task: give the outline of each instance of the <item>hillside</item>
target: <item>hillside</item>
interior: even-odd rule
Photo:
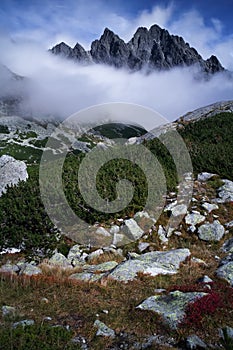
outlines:
[[[53,134],[53,143],[47,144],[48,138],[55,129],[54,123],[41,123],[16,117],[0,117],[0,138],[1,146],[0,171],[2,190],[0,198],[0,263],[1,267],[0,296],[2,309],[0,339],[0,350],[9,346],[19,349],[42,349],[42,345],[47,349],[180,349],[201,348],[232,349],[231,335],[233,324],[232,312],[233,298],[232,262],[233,196],[233,147],[232,134],[233,126],[232,101],[227,101],[194,111],[159,129],[156,138],[138,126],[109,123],[87,132],[75,139],[75,131],[64,129],[62,134]],[[101,149],[102,154],[115,151],[120,156],[115,137],[128,139],[125,145],[129,158],[135,147],[144,147],[157,158],[166,179],[166,193],[163,192],[163,178],[142,171],[136,163],[116,157],[100,168],[96,185],[100,195],[111,203],[120,193],[116,185],[122,178],[132,181],[135,190],[132,199],[128,205],[116,213],[107,213],[93,208],[95,203],[87,204],[80,191],[78,180],[78,172],[83,160],[95,149]],[[53,223],[45,210],[41,197],[39,183],[39,169],[42,153],[45,147],[49,155],[52,151],[51,144],[56,146],[57,162],[62,150],[67,153],[62,174],[62,183],[67,200],[72,209],[88,225],[72,226],[67,218],[68,212],[60,208],[60,221],[64,220],[67,234],[63,235],[59,232],[60,222]],[[182,136],[192,160],[194,180],[190,174],[184,174],[184,186],[180,181],[174,160],[163,143],[164,139],[174,132],[174,127]],[[158,206],[158,214],[154,207],[145,209],[148,193],[148,183],[159,192],[152,198]],[[86,172],[87,188],[92,186],[92,175]],[[139,148],[135,160],[141,163]],[[24,321],[24,328],[15,323]],[[186,199],[191,187],[191,197]],[[155,201],[162,196],[163,201]]]

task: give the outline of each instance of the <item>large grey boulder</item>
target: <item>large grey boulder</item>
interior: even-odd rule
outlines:
[[[213,204],[205,202],[205,203],[202,204],[202,207],[208,211],[209,214],[211,211],[219,209],[218,205],[217,204]]]
[[[0,197],[4,192],[5,194],[7,186],[11,186],[16,185],[21,181],[26,181],[28,177],[27,168],[26,164],[22,161],[17,160],[14,158],[8,155],[4,155],[0,157]]]
[[[165,295],[158,295],[152,296],[148,298],[140,304],[137,308],[144,310],[148,310],[153,311],[161,315],[165,323],[167,323],[172,329],[176,329],[180,322],[184,319],[185,315],[185,310],[188,304],[208,294],[205,293],[197,292],[192,292],[184,293],[179,291],[175,291]]]
[[[216,220],[212,223],[208,223],[200,226],[198,230],[198,235],[201,240],[208,241],[219,241],[224,236],[225,232],[224,226],[220,224],[221,223],[217,220]]]
[[[136,278],[138,271],[152,276],[156,276],[161,274],[165,275],[169,275],[176,274],[180,265],[180,263],[185,261],[190,255],[189,249],[177,249],[164,252],[158,251],[151,252],[143,254],[133,259],[128,260],[121,263],[108,275],[109,277],[117,280],[126,282],[135,278]]]

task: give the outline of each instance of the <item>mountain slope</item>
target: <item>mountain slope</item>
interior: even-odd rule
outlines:
[[[87,63],[91,62],[110,65],[120,68],[126,68],[135,71],[143,69],[150,70],[160,70],[168,69],[179,66],[190,66],[195,65],[203,72],[210,74],[223,71],[224,69],[216,57],[212,55],[209,59],[204,60],[199,53],[185,42],[183,38],[175,35],[171,35],[167,30],[161,28],[157,25],[153,25],[149,30],[143,27],[138,28],[132,39],[127,43],[112,31],[106,28],[100,39],[92,42],[90,51],[88,53],[78,42],[73,49],[63,42],[53,47],[50,51],[54,54],[58,54],[68,58],[74,59],[80,62]]]

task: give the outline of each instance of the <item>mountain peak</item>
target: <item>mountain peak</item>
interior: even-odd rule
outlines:
[[[223,71],[224,69],[216,56],[212,55],[209,59],[204,60],[195,48],[190,47],[190,45],[184,41],[182,37],[170,34],[167,30],[162,28],[154,23],[149,30],[145,27],[139,27],[136,31],[131,40],[127,43],[111,30],[106,27],[100,38],[92,42],[90,52],[87,52],[78,42],[73,49],[64,43],[61,43],[52,48],[51,53],[60,54],[64,56],[88,63],[92,62],[114,66],[117,68],[126,68],[135,71],[145,69],[149,72],[156,70],[166,70],[175,67],[184,67],[194,65],[198,67],[202,73],[208,74],[212,74]]]

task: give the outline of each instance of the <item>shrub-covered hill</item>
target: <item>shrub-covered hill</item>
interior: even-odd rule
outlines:
[[[11,246],[18,247],[30,252],[39,250],[48,251],[56,247],[58,237],[56,229],[45,212],[40,196],[38,177],[39,165],[34,163],[30,165],[30,155],[27,159],[29,176],[28,180],[8,189],[7,193],[0,196],[0,249]],[[63,173],[63,181],[66,196],[73,210],[83,219],[92,224],[96,222],[110,222],[122,217],[131,217],[137,212],[143,209],[147,195],[147,183],[145,175],[138,166],[127,161],[116,159],[111,161],[100,169],[97,179],[97,189],[102,197],[111,201],[116,197],[116,184],[122,177],[131,181],[135,189],[133,198],[128,207],[114,215],[104,214],[87,206],[79,191],[77,177],[79,165],[85,155],[81,152],[74,152],[70,151],[64,164]],[[195,174],[205,171],[216,173],[222,178],[233,179],[233,140],[232,136],[233,126],[233,113],[222,113],[212,117],[192,122],[178,123],[178,130],[186,144],[191,156]],[[170,154],[157,138],[143,142],[145,146],[155,155],[163,168],[166,179],[168,192],[176,190],[177,178],[175,165]],[[19,144],[19,154],[15,149],[12,155],[16,158],[22,159],[21,148]],[[85,140],[89,138],[93,145],[96,137],[86,135]],[[111,125],[108,131],[106,125],[104,131],[110,133]],[[6,152],[11,154],[10,147]],[[131,129],[128,136],[132,136]]]

